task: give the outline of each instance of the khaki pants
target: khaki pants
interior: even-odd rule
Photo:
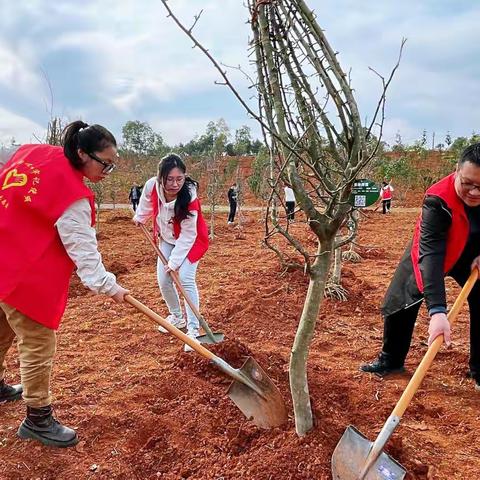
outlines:
[[[23,390],[23,399],[28,406],[39,408],[51,404],[50,385],[50,378],[56,346],[56,336],[55,331],[33,321],[14,308],[0,301],[0,380],[4,378],[5,372],[5,357],[16,335],[19,355],[21,379]]]

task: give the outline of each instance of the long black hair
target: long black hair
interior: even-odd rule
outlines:
[[[95,152],[100,152],[111,146],[117,147],[116,140],[112,133],[104,127],[96,124],[91,125],[79,120],[71,123],[66,126],[62,133],[62,142],[64,153],[74,168],[80,170],[84,164],[78,153],[78,149],[83,150],[86,154],[91,154]]]
[[[176,221],[180,222],[190,216],[192,215],[187,208],[192,200],[190,190],[190,186],[193,186],[198,189],[198,182],[197,182],[188,176],[186,176],[184,184],[177,194],[174,210]],[[158,166],[158,175],[157,179],[163,188],[166,184],[166,180],[170,172],[173,168],[177,168],[185,174],[186,172],[186,166],[178,154],[171,153],[161,159]]]

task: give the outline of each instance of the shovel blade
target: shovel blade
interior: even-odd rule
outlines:
[[[354,426],[349,426],[345,431],[334,451],[331,463],[333,480],[358,480],[363,468],[366,464],[367,457],[373,444],[360,432]],[[384,452],[382,452],[366,474],[363,480],[403,480],[406,474],[406,470],[397,462],[391,457]]]
[[[287,421],[287,410],[283,399],[278,389],[257,362],[249,356],[239,371],[240,376],[246,378],[248,382],[254,385],[256,390],[238,380],[234,380],[229,387],[227,393],[232,400],[248,419],[252,420],[254,424],[261,428],[268,428],[280,426]]]
[[[200,343],[205,344],[212,344],[221,343],[224,339],[224,334],[219,332],[213,332],[213,333],[212,337],[207,334],[203,334],[197,337],[197,339]]]

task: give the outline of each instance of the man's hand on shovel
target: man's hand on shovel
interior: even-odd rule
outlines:
[[[428,332],[429,334],[428,343],[428,347],[432,344],[436,337],[440,335],[444,335],[444,341],[447,347],[449,347],[451,343],[451,331],[450,324],[445,313],[436,313],[431,316]]]

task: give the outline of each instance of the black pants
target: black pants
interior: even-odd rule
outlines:
[[[231,201],[229,203],[230,209],[229,211],[228,222],[234,222],[237,206],[237,202]]]
[[[286,203],[286,207],[287,219],[290,220],[294,220],[295,201],[287,201]]]
[[[133,210],[136,211],[136,207],[137,208],[139,203],[139,199],[132,199],[131,201]]]
[[[389,200],[382,200],[382,204],[383,214],[386,214],[389,210],[390,212],[391,203],[391,199],[387,199]]]
[[[405,309],[399,311],[391,315],[385,316],[384,329],[384,336],[382,352],[392,367],[398,367],[403,365],[409,350],[415,323],[422,301],[421,301]],[[471,373],[476,379],[480,379],[480,282],[477,281],[467,299],[470,312],[470,356],[469,365]],[[452,272],[451,275],[460,286],[464,285],[470,273],[466,268],[461,272]]]

